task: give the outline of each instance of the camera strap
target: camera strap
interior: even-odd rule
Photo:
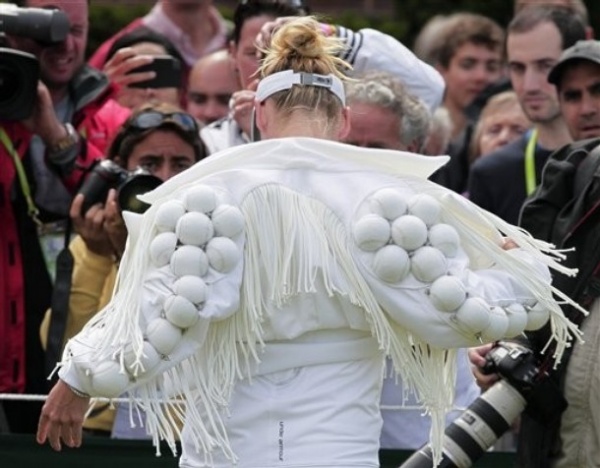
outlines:
[[[51,306],[50,323],[48,329],[46,353],[45,354],[45,369],[50,378],[50,389],[57,379],[57,374],[53,373],[61,356],[68,315],[74,265],[74,260],[70,247],[72,231],[72,222],[71,217],[67,218],[64,233],[64,242],[63,247],[56,259],[56,276],[51,301]],[[83,176],[78,184],[77,191],[81,188],[86,175],[98,164],[99,160],[95,160],[89,167],[85,169]]]
[[[60,359],[68,314],[72,280],[72,275],[74,264],[73,256],[69,248],[72,227],[70,218],[68,218],[64,236],[64,247],[57,256],[56,263],[56,279],[54,285],[51,301],[51,312],[47,338],[47,344],[45,356],[45,369],[47,374],[51,375]],[[50,388],[52,387],[57,377],[55,373],[51,379]]]
[[[41,221],[39,219],[39,211],[33,200],[31,192],[31,188],[26,175],[20,156],[14,147],[10,138],[4,128],[0,127],[0,140],[11,157],[15,168],[23,196],[24,196],[28,210],[28,214],[38,227],[42,225]]]

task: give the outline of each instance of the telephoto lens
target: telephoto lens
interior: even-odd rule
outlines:
[[[126,180],[121,183],[118,188],[118,200],[121,211],[129,211],[141,214],[145,212],[150,206],[139,199],[138,195],[146,193],[158,187],[163,182],[159,178],[150,174],[139,167],[137,170],[129,174]]]
[[[87,176],[79,191],[85,197],[82,206],[82,217],[88,211],[91,206],[98,203],[103,204],[107,197],[110,189],[116,189],[120,209],[140,213],[144,212],[150,206],[140,200],[136,196],[149,192],[163,183],[161,179],[151,174],[142,167],[130,172],[110,160],[99,160],[91,167]]]
[[[547,374],[541,371],[536,357],[532,350],[520,343],[501,341],[487,353],[486,363],[482,370],[486,374],[496,373],[502,378],[479,397],[454,421],[446,429],[444,433],[442,461],[437,466],[441,468],[467,468],[484,455],[487,451],[510,427],[526,407],[528,397],[546,381]],[[430,445],[425,445],[404,462],[400,468],[433,468],[433,457]]]
[[[0,5],[0,31],[4,33],[30,38],[44,44],[52,44],[64,41],[68,36],[70,25],[68,18],[65,12],[57,9],[37,8],[22,8],[12,4],[4,3]]]
[[[526,399],[510,384],[505,380],[500,380],[478,398],[454,421],[445,429],[442,460],[438,467],[443,468],[466,468],[472,466],[510,427],[526,406]],[[427,445],[416,452],[402,464],[400,468],[434,468],[431,447]]]
[[[37,88],[40,70],[38,59],[32,54],[3,46],[0,50],[0,120],[15,121],[26,119],[32,115],[37,99]],[[39,45],[46,46],[62,42],[67,38],[70,28],[70,23],[65,12],[57,9],[37,8],[22,8],[10,3],[0,3],[0,38],[9,35],[24,37],[37,41]]]

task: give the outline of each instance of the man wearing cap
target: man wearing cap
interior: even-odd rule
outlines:
[[[556,86],[563,118],[574,141],[592,138],[600,137],[600,41],[594,40],[578,41],[578,43],[565,51],[558,62],[549,74],[548,81]]]
[[[557,275],[552,282],[555,286],[590,311],[586,318],[567,307],[562,307],[583,332],[584,344],[575,342],[559,367],[551,373],[550,380],[555,381],[567,405],[559,419],[549,423],[526,416],[522,419],[521,450],[525,466],[582,467],[600,466],[600,366],[597,361],[600,350],[600,250],[600,177],[600,41],[584,40],[565,50],[549,74],[548,81],[556,86],[562,115],[574,142],[552,154],[545,166],[541,185],[532,198],[523,207],[520,224],[534,235],[570,251],[566,253],[569,265],[580,270],[575,279]],[[537,349],[547,339],[547,333],[537,332],[528,337]],[[537,456],[542,465],[530,464]]]
[[[529,400],[529,406],[522,415],[519,436],[519,466],[530,468],[555,467],[585,467],[600,466],[600,365],[597,358],[600,353],[600,227],[600,78],[600,41],[586,40],[577,43],[564,51],[548,75],[548,81],[556,86],[562,115],[574,141],[553,153],[545,165],[540,186],[532,197],[524,204],[521,214],[520,225],[534,236],[565,249],[566,264],[578,269],[578,275],[573,278],[555,274],[553,285],[588,310],[590,315],[585,316],[564,305],[563,310],[582,331],[584,344],[576,341],[564,356],[560,365],[548,371],[549,377],[541,380],[539,390]],[[544,349],[550,338],[547,329],[527,333],[529,344],[539,355],[543,367],[554,348]],[[536,413],[535,406],[554,409]],[[470,351],[471,361],[477,365],[475,353]]]

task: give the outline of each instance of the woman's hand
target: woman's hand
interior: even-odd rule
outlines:
[[[280,17],[275,19],[271,21],[266,22],[261,28],[255,40],[255,43],[258,49],[258,53],[261,54],[260,50],[268,49],[270,45],[272,37],[275,33],[280,28],[287,23],[298,18],[294,16],[289,16],[287,17]]]
[[[36,439],[39,444],[44,444],[47,440],[55,451],[60,451],[63,443],[69,447],[80,447],[82,439],[82,427],[85,415],[89,406],[90,398],[77,396],[65,382],[58,380],[57,384],[52,389],[42,409],[38,425]]]

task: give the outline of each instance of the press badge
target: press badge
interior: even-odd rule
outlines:
[[[56,276],[56,263],[58,255],[65,246],[66,220],[43,224],[38,227],[38,236],[46,267],[52,281],[54,283]]]

